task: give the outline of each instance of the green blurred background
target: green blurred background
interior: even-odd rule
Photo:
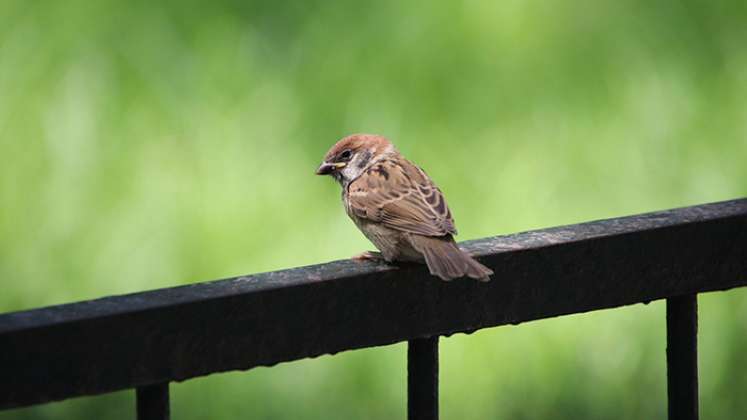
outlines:
[[[560,2],[530,0],[442,2],[248,1],[3,1],[0,11],[0,312],[10,311],[341,259],[371,247],[344,214],[337,185],[312,173],[326,150],[337,138],[354,131],[387,134],[408,157],[424,166],[449,198],[462,240],[746,196],[747,188],[747,4],[743,1],[572,0]],[[444,419],[664,419],[666,406],[663,302],[488,330],[442,340],[441,406]],[[405,417],[405,346],[401,344],[192,380],[171,386],[174,419],[392,419]],[[747,290],[701,295],[701,410],[704,418],[719,419],[747,417]],[[132,391],[1,412],[0,419],[131,419],[135,413]]]

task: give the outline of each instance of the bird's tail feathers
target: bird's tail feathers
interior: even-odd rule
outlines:
[[[423,254],[427,265],[431,274],[437,276],[446,281],[465,276],[483,281],[489,281],[493,271],[480,263],[474,259],[468,254],[460,249],[451,237],[429,237],[417,235],[411,235],[411,240],[414,248],[418,251]]]

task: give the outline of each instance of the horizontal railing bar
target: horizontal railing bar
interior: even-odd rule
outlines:
[[[429,275],[422,265],[403,265],[398,268],[370,262],[343,261],[0,315],[0,408],[9,408],[190,378],[228,370],[240,370],[358,348],[384,345],[416,338],[472,331],[484,328],[747,285],[747,198],[672,210],[471,241],[462,245],[495,271],[492,282],[482,283],[469,280],[441,281]]]

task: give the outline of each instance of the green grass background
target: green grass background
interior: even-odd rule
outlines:
[[[344,214],[335,183],[312,174],[325,151],[338,138],[353,131],[387,134],[408,157],[425,167],[448,197],[462,240],[747,196],[747,4],[743,1],[529,0],[441,2],[249,1],[4,1],[0,2],[0,313],[345,258],[371,247]],[[662,419],[666,418],[664,304],[656,303],[488,330],[441,340],[441,406],[444,419]],[[171,385],[174,419],[392,419],[405,417],[405,346],[401,344],[214,376]],[[706,419],[747,417],[747,290],[700,296],[701,412]],[[134,414],[133,392],[118,393],[2,412],[0,419],[131,419]]]

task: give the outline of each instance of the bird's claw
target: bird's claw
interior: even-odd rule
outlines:
[[[352,257],[353,260],[358,261],[383,261],[384,259],[380,252],[369,251],[365,251]]]

